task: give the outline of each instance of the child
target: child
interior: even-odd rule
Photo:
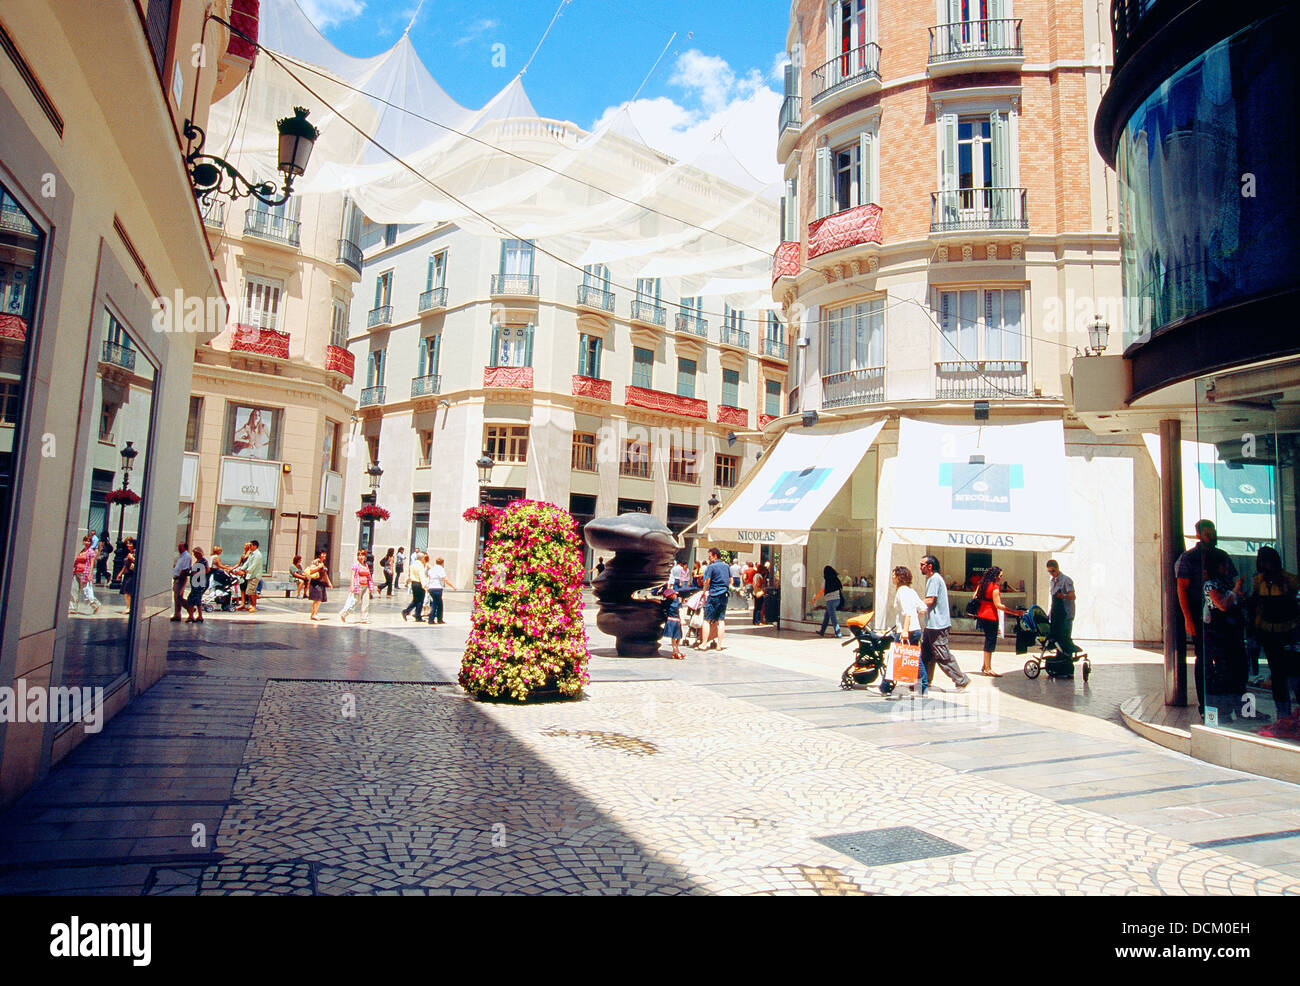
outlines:
[[[681,600],[679,594],[671,587],[667,587],[663,594],[666,617],[665,636],[672,641],[672,659],[685,659],[680,650],[680,642],[683,637],[681,615]]]
[[[366,563],[366,551],[362,549],[357,551],[357,559],[351,570],[351,584],[347,601],[339,614],[340,621],[346,623],[346,615],[360,602],[360,617],[362,623],[369,623],[369,602],[375,592],[370,570]]]

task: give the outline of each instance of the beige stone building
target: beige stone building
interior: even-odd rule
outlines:
[[[252,52],[203,12],[239,19],[249,5],[228,0],[205,4],[190,0],[34,0],[0,7],[0,306],[0,533],[6,565],[0,589],[0,694],[8,699],[0,724],[0,804],[10,803],[98,726],[161,676],[165,663],[182,436],[194,348],[220,326],[197,318],[189,327],[159,316],[161,299],[192,301],[197,311],[221,311],[223,291],[183,159],[185,121],[205,125],[210,101],[232,90],[247,73]],[[74,558],[88,529],[108,530],[116,548],[118,523],[138,542],[124,588],[72,592]]]

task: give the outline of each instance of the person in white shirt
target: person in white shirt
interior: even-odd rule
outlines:
[[[178,623],[181,619],[181,612],[193,563],[192,557],[188,550],[188,543],[182,542],[177,545],[178,556],[173,567],[173,591],[174,611],[171,621]]]
[[[913,575],[906,566],[898,566],[893,571],[892,576],[895,587],[895,605],[897,625],[902,639],[914,645],[920,644],[922,637],[922,620],[927,607],[912,587]],[[924,663],[921,662],[919,672],[918,683],[920,694],[924,696],[928,688],[928,679]]]
[[[422,622],[425,595],[424,582],[425,565],[422,552],[413,549],[411,556],[411,562],[408,582],[411,592],[411,602],[400,612],[404,621],[408,619],[409,615],[414,612],[416,622]]]
[[[686,567],[681,561],[677,561],[671,569],[670,578],[670,584],[672,588],[680,594],[686,589],[690,588],[690,579],[688,571]]]
[[[444,587],[449,588],[455,591],[456,587],[447,580],[447,574],[443,566],[445,559],[438,556],[431,565],[427,563],[427,555],[421,556],[426,563],[423,577],[426,594],[430,604],[430,614],[428,622],[432,624],[445,625],[443,617],[443,593]]]

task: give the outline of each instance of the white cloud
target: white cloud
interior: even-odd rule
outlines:
[[[462,46],[471,42],[497,27],[499,23],[496,19],[484,18],[470,24],[465,30],[462,36],[452,43],[456,46]]]
[[[332,26],[357,17],[365,10],[364,0],[298,0],[301,9],[318,29],[323,31]]]
[[[785,67],[791,63],[791,59],[788,53],[781,51],[774,55],[770,76],[771,81],[784,87],[784,73]]]
[[[678,159],[692,159],[718,132],[750,173],[768,182],[779,180],[782,172],[776,160],[777,122],[782,95],[769,87],[760,70],[754,69],[739,77],[724,59],[692,50],[679,56],[669,83],[685,92],[679,101],[667,96],[638,100],[626,106],[632,122],[649,145]],[[609,107],[593,126],[598,128],[624,107]]]

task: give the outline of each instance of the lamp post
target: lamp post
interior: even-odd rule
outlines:
[[[1088,355],[1096,356],[1105,351],[1108,345],[1109,323],[1097,313],[1094,317],[1093,322],[1089,324],[1088,329],[1089,340]]]
[[[708,500],[707,504],[710,509],[711,514],[716,514],[721,502],[715,490],[714,492]]]
[[[491,482],[492,474],[495,462],[487,451],[474,462],[478,472],[479,494],[479,506],[486,504],[487,484]],[[477,574],[481,575],[483,557],[485,550],[488,524],[486,519],[481,518],[479,522],[479,533],[475,568]]]
[[[373,505],[377,505],[377,497],[383,473],[376,458],[365,473],[369,482],[369,502]],[[363,523],[364,544],[360,546],[366,550],[372,550],[374,541],[373,534],[373,529],[375,521],[373,517],[368,517]]]
[[[182,130],[188,152],[184,160],[196,195],[206,203],[212,194],[224,194],[235,200],[244,197],[252,197],[269,206],[281,205],[291,196],[294,178],[304,174],[320,130],[307,120],[309,110],[295,106],[295,115],[278,120],[278,168],[284,179],[284,187],[281,193],[271,181],[253,182],[246,178],[232,165],[223,158],[203,152],[206,136],[204,130],[187,119]]]
[[[138,450],[134,449],[132,441],[127,441],[126,446],[121,450],[122,490],[129,490],[129,478]],[[126,504],[124,500],[119,502],[119,525],[117,537],[117,543],[121,545]]]

